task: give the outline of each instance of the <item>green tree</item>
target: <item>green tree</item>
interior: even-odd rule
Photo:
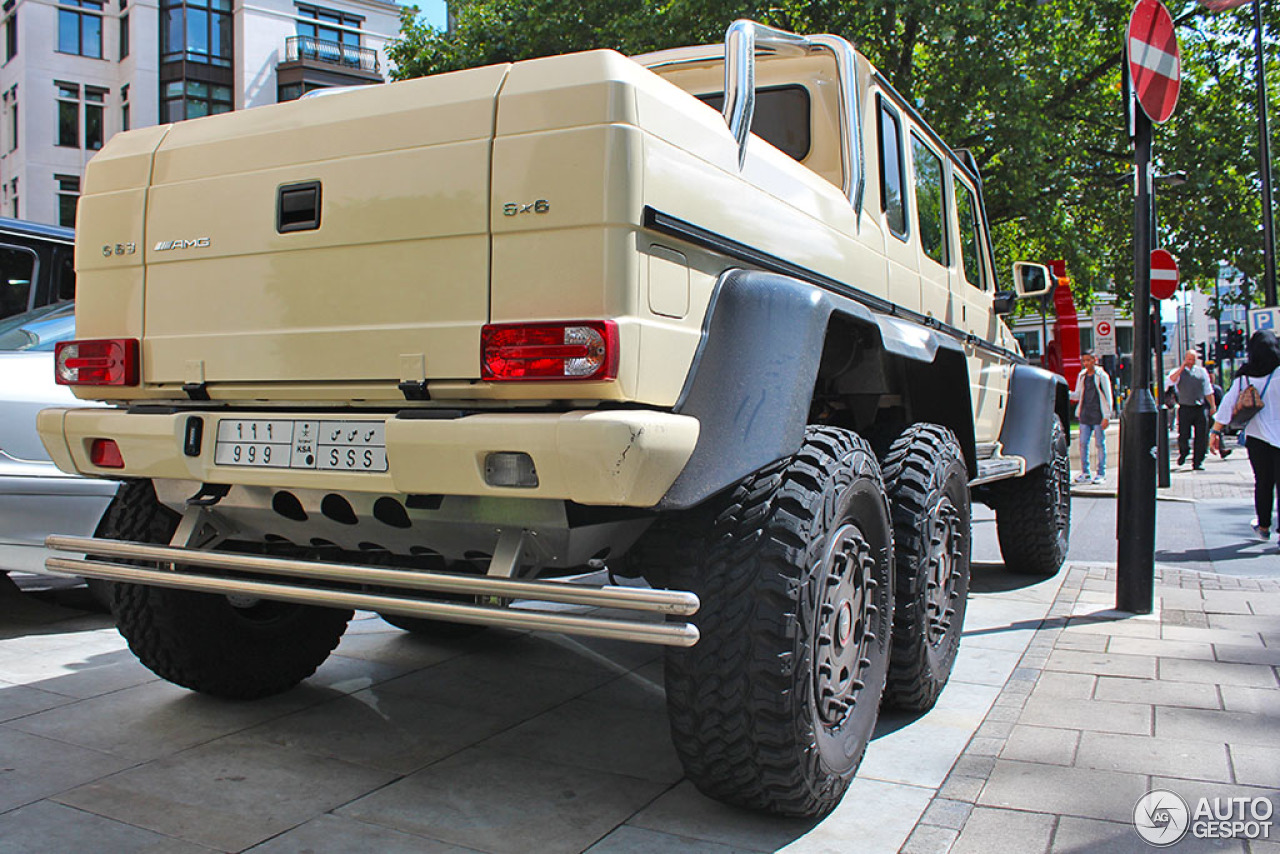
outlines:
[[[456,26],[447,34],[421,24],[410,10],[404,14],[402,36],[389,50],[400,78],[591,48],[610,47],[629,54],[682,45],[719,41],[728,22],[743,16],[796,32],[836,32],[849,38],[954,147],[972,149],[984,177],[984,192],[1002,271],[1015,259],[1065,258],[1083,306],[1095,289],[1115,287],[1122,304],[1130,298],[1133,268],[1132,150],[1124,125],[1121,86],[1121,43],[1131,6],[1129,0],[969,0],[955,4],[900,0],[872,4],[827,0],[732,3],[725,0],[457,0],[450,4]],[[1184,61],[1182,96],[1176,116],[1155,133],[1158,171],[1186,170],[1187,185],[1160,193],[1161,243],[1179,256],[1184,275],[1206,289],[1224,258],[1254,278],[1261,271],[1260,205],[1253,100],[1252,23],[1248,10],[1214,15],[1189,2],[1175,11]],[[1270,27],[1280,22],[1280,9],[1264,3]],[[1280,70],[1272,69],[1270,79],[1280,82]]]

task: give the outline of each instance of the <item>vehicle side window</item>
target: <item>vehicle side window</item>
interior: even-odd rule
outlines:
[[[0,246],[0,318],[11,316],[28,311],[31,306],[32,289],[36,270],[36,255],[31,250],[13,246]]]
[[[54,263],[55,285],[54,283],[55,302],[70,300],[75,298],[76,278],[73,249],[59,249]]]
[[[969,284],[983,290],[989,289],[985,274],[985,266],[982,261],[979,225],[979,210],[973,189],[958,179],[955,183],[955,192],[961,244],[960,248],[962,256],[965,277]]]
[[[878,120],[880,144],[881,200],[888,227],[894,235],[905,241],[907,236],[907,222],[903,191],[904,185],[901,126],[897,114],[881,99]]]
[[[943,175],[943,164],[941,158],[912,132],[911,138],[915,182],[915,198],[921,247],[927,256],[945,267],[949,262],[947,240],[946,207],[944,203]]]

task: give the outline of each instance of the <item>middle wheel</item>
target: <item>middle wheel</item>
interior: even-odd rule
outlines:
[[[924,711],[933,707],[949,678],[960,644],[970,579],[970,528],[971,510],[967,471],[958,441],[950,430],[936,424],[912,424],[894,441],[884,460],[884,475],[893,515],[895,546],[895,606],[892,655],[885,702],[902,710]]]

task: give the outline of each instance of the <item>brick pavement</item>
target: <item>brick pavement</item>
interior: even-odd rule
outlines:
[[[1157,609],[1153,615],[1136,616],[1109,611],[1114,596],[1115,570],[1113,565],[1072,563],[1058,595],[994,705],[901,850],[902,854],[968,854],[1150,851],[1133,829],[1132,811],[1140,796],[1156,787],[1172,790],[1192,805],[1198,797],[1268,797],[1280,814],[1280,580],[1230,577],[1161,567],[1157,574]],[[1172,851],[1208,850],[1276,854],[1280,820],[1269,841],[1182,839]]]

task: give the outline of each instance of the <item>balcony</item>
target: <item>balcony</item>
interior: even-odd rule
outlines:
[[[376,50],[308,36],[294,36],[286,39],[284,57],[277,67],[277,77],[282,101],[306,91],[323,87],[384,83]],[[291,90],[295,93],[288,96],[282,93]]]
[[[306,64],[315,63],[342,69],[348,71],[363,72],[380,76],[380,68],[377,51],[371,48],[359,47],[307,36],[294,36],[286,39],[285,61],[281,64],[301,63]]]

